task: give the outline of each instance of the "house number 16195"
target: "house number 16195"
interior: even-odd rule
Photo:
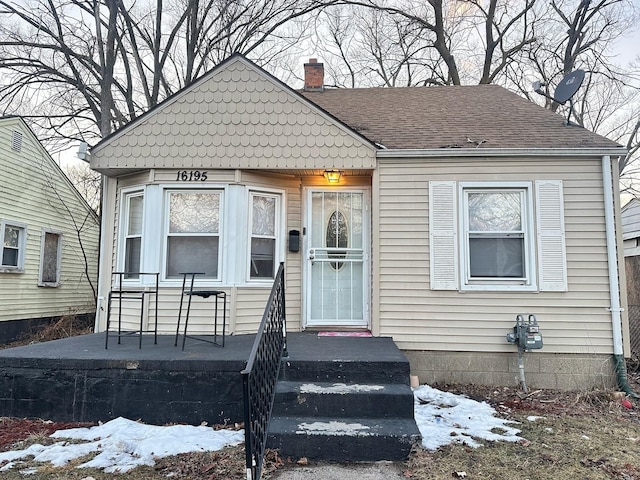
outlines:
[[[177,171],[177,181],[207,181],[207,171],[192,170],[194,171]]]

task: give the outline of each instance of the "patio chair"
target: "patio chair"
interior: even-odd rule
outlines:
[[[179,274],[183,276],[181,295],[174,347],[178,345],[178,340],[180,333],[180,327],[185,296],[188,297],[184,322],[184,327],[182,343],[182,351],[185,347],[186,339],[190,338],[223,347],[225,343],[226,313],[226,292],[220,290],[200,289],[194,289],[195,276],[200,275],[204,275],[204,273],[198,272],[187,272]],[[213,307],[214,315],[213,341],[202,336],[187,335],[188,323],[191,309],[192,299],[195,296],[205,299],[213,296],[215,300]],[[221,343],[218,343],[218,322],[219,316],[218,312],[220,299],[222,299],[222,316]]]
[[[112,284],[112,288],[108,295],[106,329],[105,349],[108,349],[109,336],[118,336],[118,344],[121,344],[121,338],[128,336],[139,337],[139,348],[142,348],[142,337],[144,333],[144,320],[145,304],[149,304],[144,300],[152,295],[155,299],[154,320],[153,334],[154,332],[154,344],[157,344],[158,320],[158,299],[159,273],[153,272],[113,272],[112,279],[116,281]],[[123,300],[125,304],[126,309],[129,302],[139,303],[139,323],[136,330],[128,329],[124,331],[122,327],[123,315]],[[118,308],[117,327],[117,331],[111,331],[111,320],[112,306],[115,299]],[[151,276],[153,279],[153,284],[139,286],[126,283],[127,279],[142,279]]]

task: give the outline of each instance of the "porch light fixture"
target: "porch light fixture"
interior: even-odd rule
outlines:
[[[325,170],[323,175],[326,179],[328,183],[333,184],[340,183],[341,173],[339,170]]]

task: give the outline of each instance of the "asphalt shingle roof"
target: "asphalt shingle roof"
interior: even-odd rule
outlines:
[[[478,143],[482,142],[478,148],[613,148],[621,146],[606,138],[574,125],[566,126],[564,117],[543,108],[497,85],[344,89],[327,89],[322,92],[300,92],[309,100],[370,140],[391,149],[476,148]]]

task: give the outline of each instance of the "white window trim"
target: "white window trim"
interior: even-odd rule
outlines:
[[[41,235],[40,262],[38,281],[38,286],[45,287],[56,287],[60,286],[61,267],[63,243],[63,232],[56,230],[46,228],[42,228]],[[43,281],[44,258],[46,234],[53,234],[58,235],[59,238],[58,243],[56,265],[56,278],[55,282],[47,282]]]
[[[8,266],[0,265],[0,273],[24,273],[25,258],[26,254],[27,233],[27,225],[21,222],[13,221],[4,219],[0,221],[0,260],[1,262],[4,245],[4,237],[5,227],[9,226],[21,229],[22,233],[20,236],[18,251],[18,266]]]
[[[225,252],[227,242],[225,221],[227,216],[226,205],[227,189],[227,185],[210,184],[200,185],[169,184],[161,186],[162,190],[163,203],[162,214],[162,241],[161,258],[159,263],[160,267],[160,281],[166,286],[182,285],[182,278],[167,278],[167,252],[169,232],[169,199],[171,193],[195,193],[220,192],[220,200],[219,213],[220,221],[218,235],[219,240],[218,251],[218,266],[217,277],[197,278],[194,284],[202,285],[213,284],[218,284],[222,282],[224,272]]]
[[[140,270],[144,272],[145,244],[145,222],[147,207],[147,201],[146,188],[132,187],[130,188],[124,188],[120,190],[120,210],[118,226],[118,253],[116,265],[116,271],[124,271],[125,267],[126,251],[127,230],[129,218],[129,199],[132,197],[141,196],[143,200],[143,214],[141,238],[140,265]],[[137,278],[131,278],[123,279],[123,284],[136,285],[140,284],[146,280],[140,276]]]
[[[533,182],[458,182],[458,204],[461,208],[457,211],[459,224],[458,229],[463,234],[459,236],[459,253],[464,261],[459,262],[460,291],[537,291],[537,271],[534,238],[535,232],[534,223]],[[470,262],[467,239],[468,209],[466,192],[471,190],[485,191],[492,190],[498,191],[515,190],[523,191],[525,203],[522,210],[525,216],[523,223],[524,228],[525,268],[525,284],[520,280],[497,279],[493,280],[470,280],[469,276]]]
[[[284,223],[284,210],[281,206],[284,204],[285,192],[281,190],[249,188],[247,190],[247,215],[248,217],[246,230],[247,234],[247,239],[246,254],[244,258],[245,267],[245,280],[247,284],[272,284],[279,265],[284,257],[283,246],[284,232],[282,231]],[[275,236],[274,259],[274,268],[273,275],[268,278],[251,278],[251,240],[253,237],[252,229],[253,211],[253,196],[262,196],[276,198],[275,224],[274,228]]]

